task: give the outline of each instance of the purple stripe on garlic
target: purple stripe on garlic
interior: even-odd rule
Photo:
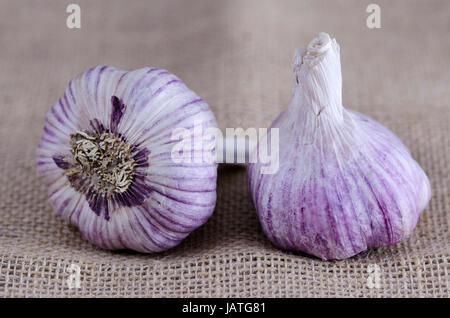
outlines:
[[[167,71],[155,68],[144,68],[129,72],[106,66],[99,66],[89,70],[70,81],[65,93],[52,107],[46,117],[43,135],[37,151],[37,168],[49,188],[49,201],[55,211],[65,220],[78,227],[84,236],[95,245],[107,249],[131,249],[142,252],[156,252],[165,250],[178,244],[191,232],[205,222],[213,212],[216,200],[217,164],[208,162],[175,164],[171,159],[172,146],[171,133],[174,128],[193,130],[194,125],[201,125],[204,129],[217,126],[214,115],[206,103],[175,76]],[[202,148],[194,145],[192,152]]]
[[[370,118],[342,107],[342,83],[339,45],[325,33],[320,33],[307,47],[296,51],[293,61],[294,83],[291,102],[288,107],[273,123],[271,128],[279,128],[279,147],[280,169],[272,174],[261,173],[262,163],[250,163],[247,172],[249,190],[257,211],[264,232],[273,243],[283,249],[306,252],[322,259],[346,259],[367,249],[395,244],[407,238],[415,227],[420,213],[428,204],[431,194],[428,178],[398,137],[381,124]],[[268,136],[259,143],[266,141],[270,136],[270,129]]]

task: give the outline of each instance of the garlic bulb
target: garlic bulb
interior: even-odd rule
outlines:
[[[106,66],[100,66],[88,70],[71,81],[64,94],[52,107],[46,117],[43,136],[37,150],[37,169],[49,187],[49,200],[54,210],[65,220],[78,227],[84,236],[95,245],[107,249],[131,249],[142,252],[158,252],[175,246],[191,232],[205,222],[213,212],[216,200],[217,163],[213,162],[174,163],[171,159],[171,152],[175,141],[171,139],[171,132],[178,127],[193,132],[194,122],[204,128],[217,127],[215,117],[208,105],[175,76],[167,71],[155,68],[144,68],[129,72]],[[201,145],[193,144],[191,154],[206,151]]]
[[[392,245],[408,237],[416,225],[420,212],[426,207],[431,195],[429,181],[423,170],[413,159],[409,151],[393,133],[374,120],[342,106],[342,84],[339,45],[325,33],[321,33],[306,48],[296,51],[293,62],[294,84],[291,102],[288,107],[273,123],[271,128],[279,128],[279,152],[280,168],[275,174],[261,174],[262,163],[248,164],[248,184],[250,193],[256,207],[263,230],[273,243],[283,249],[303,251],[323,259],[345,259],[370,248]],[[268,135],[259,142],[264,144],[270,136],[270,129]]]

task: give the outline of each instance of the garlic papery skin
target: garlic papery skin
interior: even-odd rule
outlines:
[[[248,188],[254,203],[264,232],[273,243],[282,249],[305,252],[325,260],[349,258],[367,249],[392,245],[406,239],[415,227],[421,212],[429,202],[431,194],[429,179],[405,146],[390,130],[374,120],[357,112],[342,107],[342,84],[339,45],[326,34],[322,33],[305,48],[297,50],[293,60],[294,86],[290,103],[287,109],[280,114],[270,127],[279,129],[279,152],[280,168],[273,174],[261,174],[262,163],[250,163],[247,172]]]
[[[97,66],[71,80],[63,96],[52,106],[45,119],[44,132],[37,150],[37,167],[49,189],[49,201],[54,210],[66,221],[76,226],[89,241],[104,249],[130,249],[147,253],[163,251],[176,245],[209,218],[215,208],[216,196],[217,163],[211,161],[175,163],[170,156],[175,142],[172,138],[173,129],[183,129],[195,135],[194,127],[217,128],[216,118],[205,101],[187,87],[179,78],[165,70],[156,68],[144,68],[128,72],[107,66]],[[195,139],[189,155],[196,156],[212,152],[198,144],[202,139]]]

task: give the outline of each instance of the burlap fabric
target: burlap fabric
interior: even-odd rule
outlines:
[[[366,25],[366,6],[373,1],[318,2],[314,1],[74,1],[81,6],[82,29],[67,29],[66,24],[66,1],[27,1],[1,0],[0,8],[0,297],[136,296],[149,297],[387,297],[449,297],[450,153],[450,73],[448,69],[450,62],[450,1],[377,1],[381,8],[382,29],[369,29]],[[144,66],[158,66],[174,72],[211,105],[221,127],[266,127],[289,102],[292,81],[290,63],[294,48],[308,41],[320,31],[329,32],[341,45],[345,105],[376,118],[398,134],[430,177],[433,195],[413,234],[407,241],[392,247],[368,251],[345,261],[324,261],[302,254],[286,253],[271,245],[262,232],[246,188],[245,169],[222,166],[219,170],[217,207],[211,219],[174,249],[158,255],[145,255],[129,252],[111,252],[98,249],[83,239],[78,231],[61,220],[48,205],[46,190],[36,173],[34,155],[47,109],[61,95],[70,78],[89,67],[100,64],[132,69]],[[69,264],[80,265],[81,288],[68,289],[67,281]]]

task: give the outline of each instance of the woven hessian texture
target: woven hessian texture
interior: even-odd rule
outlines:
[[[381,29],[369,29],[366,25],[368,1],[181,1],[76,1],[81,7],[81,29],[67,29],[66,24],[66,1],[32,1],[0,0],[0,297],[70,297],[74,296],[191,297],[449,297],[450,153],[450,36],[450,1],[377,1],[381,8]],[[176,74],[210,104],[221,127],[267,127],[289,102],[292,82],[290,63],[295,48],[307,42],[321,31],[329,32],[341,44],[344,105],[381,121],[400,137],[429,176],[432,188],[432,198],[409,239],[395,246],[368,251],[344,261],[324,261],[299,253],[286,253],[274,247],[263,234],[246,187],[245,168],[219,167],[217,207],[211,219],[174,249],[155,255],[100,250],[82,238],[78,230],[62,221],[52,210],[47,200],[46,188],[36,173],[34,154],[41,135],[46,112],[60,96],[71,78],[93,65],[109,65],[129,70],[146,66],[159,66]],[[68,288],[68,268],[72,263],[80,266],[80,288]]]

